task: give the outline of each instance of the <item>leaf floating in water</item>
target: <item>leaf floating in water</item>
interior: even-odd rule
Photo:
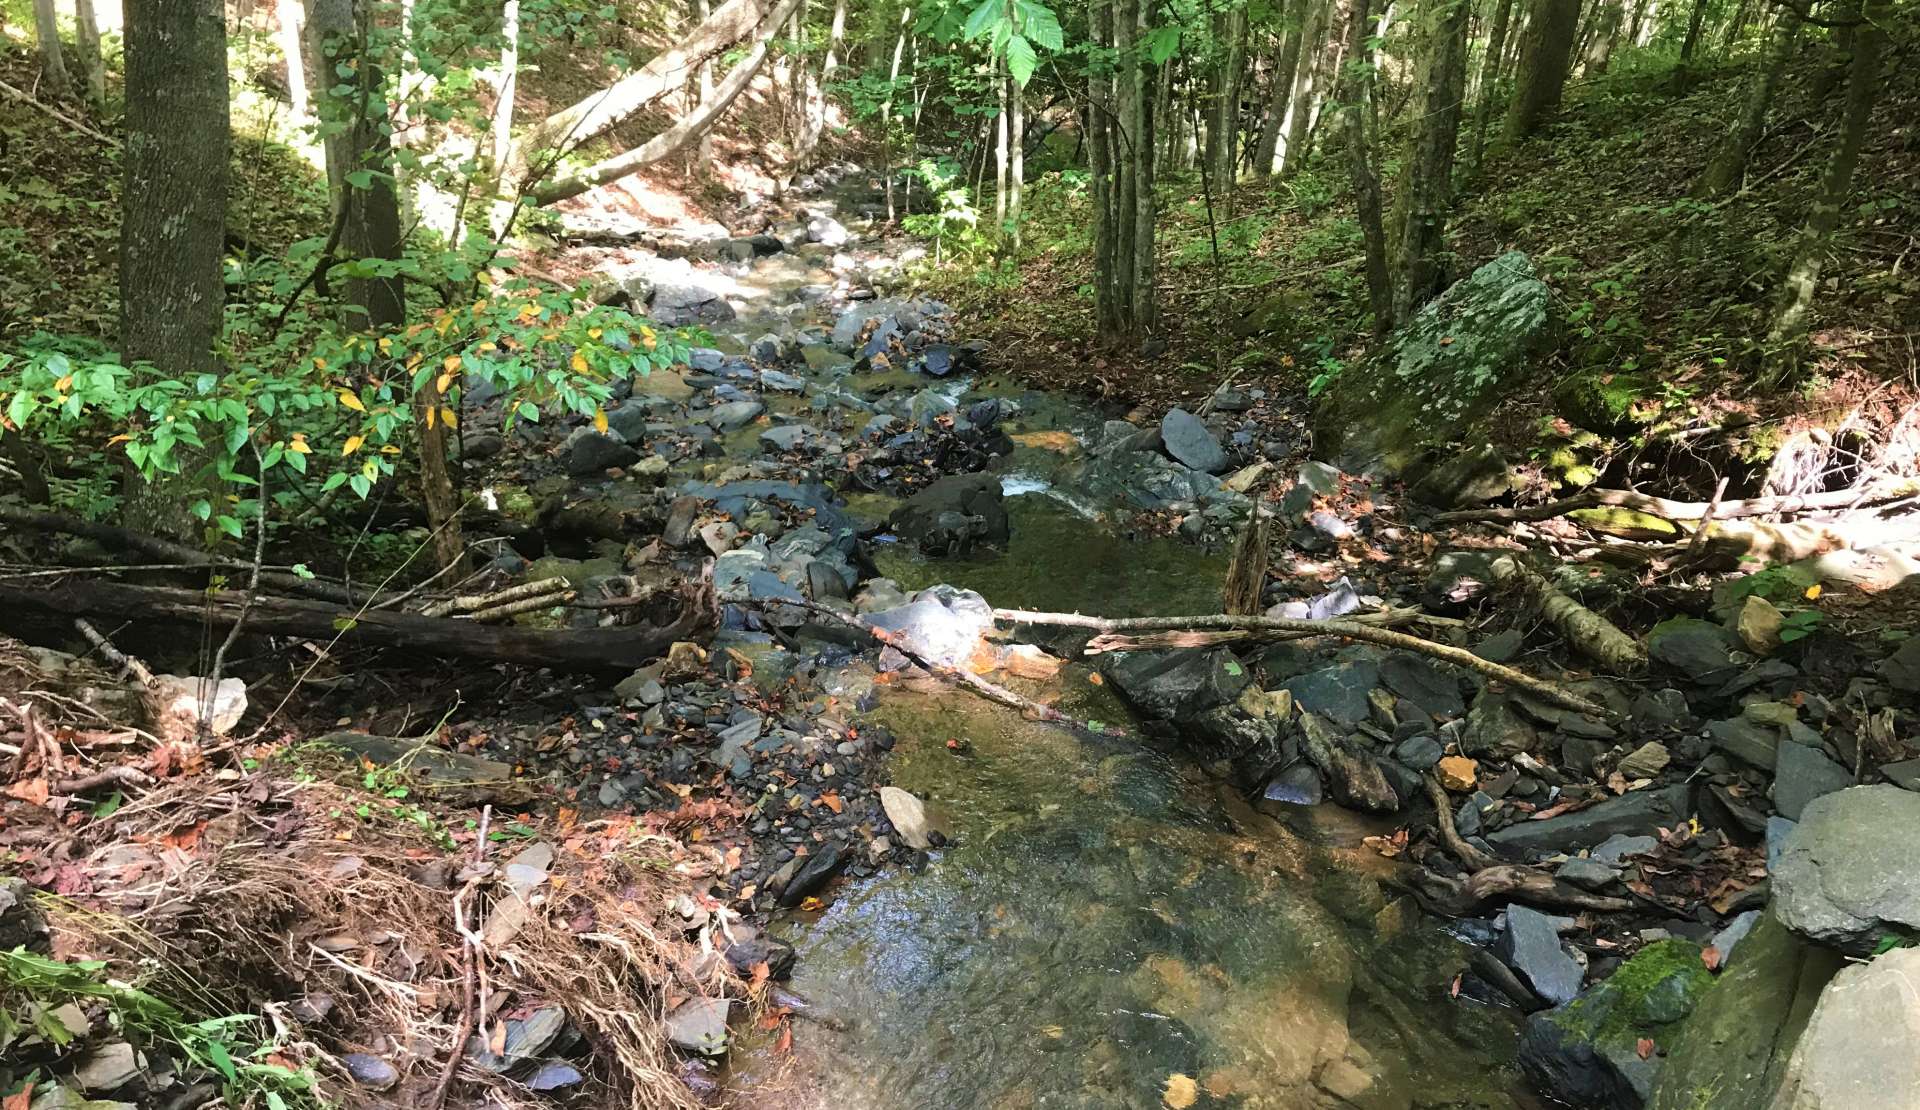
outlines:
[[[1163,1104],[1172,1110],[1183,1110],[1194,1105],[1198,1098],[1198,1087],[1196,1081],[1191,1077],[1181,1073],[1173,1073],[1168,1076],[1163,1094]]]

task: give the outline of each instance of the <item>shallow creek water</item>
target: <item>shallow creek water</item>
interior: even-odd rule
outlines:
[[[1028,720],[966,692],[886,686],[874,717],[897,733],[891,780],[929,801],[953,838],[919,867],[833,890],[828,908],[771,925],[800,950],[792,988],[846,1028],[799,1022],[790,1053],[776,1051],[767,1034],[744,1033],[729,1078],[742,1106],[871,1110],[1057,1107],[1510,1107],[1524,1105],[1511,1069],[1514,1015],[1448,997],[1460,950],[1432,921],[1380,883],[1390,863],[1359,843],[1376,829],[1330,806],[1273,818],[1253,810],[1174,750],[1144,739],[1090,739]],[[1072,462],[1102,415],[1069,398],[991,387],[1022,406],[1009,428],[1020,447],[999,467],[1013,530],[1009,551],[932,561],[882,543],[873,554],[880,571],[910,590],[943,581],[980,591],[993,605],[1128,615],[1215,611],[1226,557],[1174,539],[1124,536],[1074,488]],[[1048,684],[1016,684],[1081,716],[1139,729],[1124,706],[1077,663]],[[756,279],[775,301],[780,288],[824,278],[777,255]],[[937,387],[967,401],[987,394],[978,383],[852,380],[850,389]],[[849,505],[863,515],[884,515],[886,499],[852,497]],[[751,427],[728,442],[728,455],[754,450]],[[968,741],[967,755],[949,750],[948,739]]]

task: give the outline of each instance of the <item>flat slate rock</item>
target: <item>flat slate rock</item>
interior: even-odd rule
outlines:
[[[1683,823],[1689,814],[1689,794],[1684,783],[1666,787],[1633,792],[1585,809],[1538,821],[1523,821],[1487,834],[1486,838],[1495,848],[1511,853],[1573,852],[1594,846],[1617,834],[1633,835],[1653,833],[1657,829]]]
[[[1498,946],[1502,959],[1517,972],[1535,993],[1548,1002],[1557,1005],[1570,1001],[1580,992],[1585,970],[1562,947],[1554,921],[1545,915],[1518,905],[1510,905],[1506,912],[1507,927]]]
[[[1853,774],[1818,750],[1799,743],[1784,743],[1779,746],[1775,778],[1769,793],[1779,816],[1796,821],[1800,819],[1807,805],[1816,799],[1850,787],[1854,781]]]
[[[1172,457],[1192,469],[1212,474],[1224,472],[1228,465],[1227,455],[1217,439],[1200,418],[1180,407],[1168,410],[1161,423],[1162,442]]]

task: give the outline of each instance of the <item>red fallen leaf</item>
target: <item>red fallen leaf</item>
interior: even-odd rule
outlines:
[[[1639,1038],[1636,1044],[1637,1055],[1643,1060],[1650,1059],[1655,1050],[1655,1042],[1649,1038]]]
[[[1461,974],[1456,974],[1450,985],[1449,992],[1449,997],[1457,999],[1461,989],[1463,977]]]
[[[779,1037],[774,1046],[776,1052],[782,1054],[790,1054],[792,1050],[792,1024],[784,1023]]]
[[[1704,966],[1711,971],[1719,970],[1722,957],[1717,947],[1711,945],[1704,948],[1701,953],[1701,959]]]
[[[837,815],[843,811],[844,803],[835,791],[828,791],[820,795],[818,801]]]
[[[38,806],[46,806],[50,796],[50,789],[45,778],[37,777],[14,783],[6,788],[5,794],[17,800]]]
[[[1547,819],[1567,812],[1577,807],[1573,801],[1566,801],[1538,811],[1531,814],[1528,819],[1537,821]]]
[[[31,1102],[35,1086],[30,1082],[25,1082],[19,1091],[8,1094],[0,1099],[0,1110],[27,1110]]]
[[[764,961],[754,963],[751,969],[751,985],[757,987],[765,983],[770,978],[770,966]]]

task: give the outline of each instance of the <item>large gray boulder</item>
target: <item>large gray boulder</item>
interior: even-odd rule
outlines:
[[[1866,964],[1844,967],[1827,986],[1792,1056],[1782,1086],[1771,1103],[1771,1110],[1851,1110],[1855,1108],[1920,1106],[1920,1006],[1920,949],[1895,949]]]
[[[897,508],[890,517],[890,527],[906,542],[928,555],[967,555],[981,547],[1004,547],[1011,538],[1000,479],[990,474],[962,474],[940,477]]]
[[[1383,356],[1375,363],[1344,372],[1322,398],[1315,415],[1316,447],[1349,472],[1382,467],[1393,474],[1406,474],[1424,469],[1447,445],[1465,439],[1529,367],[1530,357],[1548,335],[1550,293],[1525,254],[1513,250],[1483,265],[1432,302],[1397,332]]]
[[[1175,407],[1167,412],[1161,423],[1161,438],[1166,450],[1173,458],[1192,469],[1217,475],[1227,469],[1228,458],[1219,441],[1200,418],[1182,408]]]
[[[1844,961],[1836,952],[1807,943],[1767,913],[1740,944],[1670,1045],[1659,1046],[1669,1051],[1649,1101],[1650,1110],[1700,1110],[1701,1106],[1764,1107],[1780,1086],[1794,1048],[1823,989]]]
[[[1869,955],[1886,935],[1920,935],[1920,855],[1913,851],[1912,837],[1920,825],[1920,795],[1889,784],[1851,788],[1820,797],[1807,804],[1797,825],[1785,842],[1771,876],[1775,910],[1786,925],[1810,939],[1854,955]]]

